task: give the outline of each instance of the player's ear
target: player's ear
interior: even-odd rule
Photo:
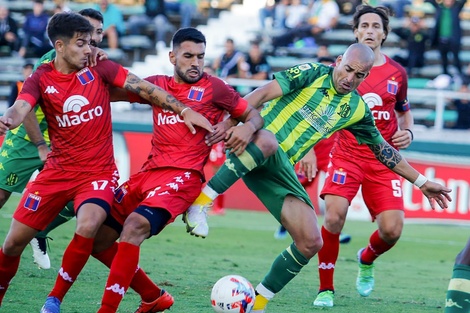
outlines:
[[[176,56],[174,52],[172,51],[170,51],[169,54],[169,59],[172,65],[176,65]]]
[[[65,46],[63,41],[59,39],[54,42],[54,47],[57,53],[58,52],[63,52],[64,46]]]

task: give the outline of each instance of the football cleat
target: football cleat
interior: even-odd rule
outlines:
[[[357,256],[359,269],[356,281],[356,288],[358,292],[361,296],[366,297],[370,295],[373,290],[374,286],[374,270],[375,264],[366,265],[361,263],[361,254],[365,248],[361,248],[358,252]]]
[[[163,290],[162,289],[161,294],[158,298],[153,301],[149,303],[142,301],[135,313],[150,313],[163,312],[167,309],[168,309],[172,306],[174,302],[174,298],[167,292]]]
[[[41,309],[40,313],[60,313],[60,306],[61,302],[58,298],[50,296],[46,299],[45,303]]]
[[[286,238],[287,238],[287,231],[284,227],[280,226],[279,227],[276,231],[275,230],[274,237],[275,239],[282,240]]]
[[[319,293],[313,303],[314,306],[319,307],[333,307],[334,303],[334,292],[330,290],[326,290]]]
[[[46,238],[42,238],[36,237],[29,241],[33,251],[33,262],[41,269],[50,269],[51,266],[49,257],[47,253],[47,245]]]
[[[208,234],[209,228],[207,221],[207,212],[210,205],[194,205],[193,203],[183,215],[183,220],[186,224],[186,228],[187,232],[194,236],[199,237],[205,238]]]
[[[350,242],[352,238],[351,239],[351,235],[343,233],[340,233],[340,237],[339,238],[340,244],[346,244]]]

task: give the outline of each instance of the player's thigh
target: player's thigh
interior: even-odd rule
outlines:
[[[195,171],[190,171],[185,169],[169,168],[164,169],[157,169],[139,173],[132,175],[130,179],[119,187],[116,191],[114,205],[111,214],[118,224],[122,225],[127,217],[139,207],[144,208],[137,213],[142,214],[145,212],[145,208],[159,208],[169,212],[170,216],[168,223],[173,222],[177,216],[185,212],[198,196],[202,187],[202,180],[200,175]],[[150,216],[148,221],[152,224]]]
[[[75,208],[77,214],[81,207],[87,204],[94,207],[97,206],[103,209],[107,214],[110,212],[114,198],[114,192],[117,186],[118,176],[116,172],[112,170],[94,173],[85,173],[87,172],[74,173],[74,183],[75,181],[73,200]]]
[[[74,183],[72,178],[69,182],[62,176],[60,171],[48,170],[44,170],[39,173],[36,179],[29,184],[20,200],[13,216],[15,219],[28,226],[38,230],[43,230],[62,210],[69,200],[73,198]]]
[[[396,174],[379,162],[370,164],[365,178],[362,185],[362,193],[364,201],[374,219],[382,212],[392,210],[404,211],[402,185],[402,179]]]
[[[42,168],[43,164],[39,157],[37,149],[31,142],[10,134],[7,135],[0,151],[0,164],[2,165],[0,168],[0,188],[9,192],[16,192],[21,193],[29,181],[33,173],[38,169]]]
[[[287,158],[284,153],[279,150],[275,155],[270,157],[260,166],[256,168],[243,177],[243,179],[248,188],[257,196],[275,218],[281,223],[281,214],[287,196],[291,195],[296,198],[314,213],[313,205],[306,191],[299,181],[292,165]]]
[[[356,195],[363,180],[363,165],[360,161],[337,157],[330,158],[330,164],[320,196],[324,200],[326,194],[333,195],[342,197],[347,199],[349,204]]]
[[[195,200],[200,193],[202,186],[202,178],[198,172],[185,169],[172,168],[154,170],[149,172],[142,187],[143,199],[139,205],[145,207],[164,209],[170,213],[169,223],[173,222],[176,217],[184,213]]]

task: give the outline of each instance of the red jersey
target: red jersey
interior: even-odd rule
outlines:
[[[182,117],[175,113],[157,106],[153,106],[153,125],[152,148],[147,160],[143,165],[142,171],[155,168],[170,167],[197,170],[204,177],[203,167],[207,161],[211,148],[205,142],[206,130],[198,127],[195,135],[191,134]],[[217,77],[204,74],[198,82],[192,84],[184,83],[177,83],[172,76],[159,75],[148,77],[146,80],[162,88],[171,94],[178,100],[205,117],[214,125],[221,121],[226,111],[234,118],[241,116],[247,109],[248,103],[231,87]]]
[[[385,140],[393,146],[391,139],[398,129],[398,122],[395,111],[402,112],[410,110],[410,106],[407,97],[408,81],[405,69],[398,63],[386,56],[385,57],[386,61],[383,65],[372,67],[369,75],[359,86],[357,90],[368,105],[372,112],[377,127]],[[376,158],[367,145],[359,145],[354,136],[349,132],[345,130],[340,130],[334,148],[334,154],[355,158],[374,159]]]
[[[45,167],[70,171],[89,171],[93,172],[116,169],[113,152],[111,112],[108,85],[112,85],[122,88],[126,80],[127,72],[122,66],[111,61],[101,61],[93,68],[86,67],[80,71],[69,74],[64,74],[56,70],[52,61],[41,66],[26,80],[18,99],[26,101],[33,106],[39,103],[46,117],[51,141],[51,151],[48,156]]]

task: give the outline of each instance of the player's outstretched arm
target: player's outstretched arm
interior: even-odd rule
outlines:
[[[13,129],[20,125],[23,121],[26,116],[30,111],[32,107],[29,103],[23,100],[16,100],[13,106],[12,106],[5,111],[4,115],[0,117],[0,135],[5,135],[9,129]]]
[[[401,155],[398,151],[385,141],[381,142],[383,143],[372,145],[368,145],[378,160],[393,171],[418,187],[428,199],[432,208],[435,209],[434,200],[443,209],[448,207],[448,201],[452,201],[449,194],[452,190],[440,184],[430,181],[411,166]]]
[[[204,116],[192,110],[187,106],[180,102],[178,100],[163,89],[151,83],[141,79],[133,73],[129,72],[126,79],[124,86],[125,89],[137,94],[141,97],[148,100],[153,104],[174,112],[182,116],[186,125],[194,135],[196,131],[194,126],[198,126],[203,128],[210,132],[214,131],[210,123]]]

